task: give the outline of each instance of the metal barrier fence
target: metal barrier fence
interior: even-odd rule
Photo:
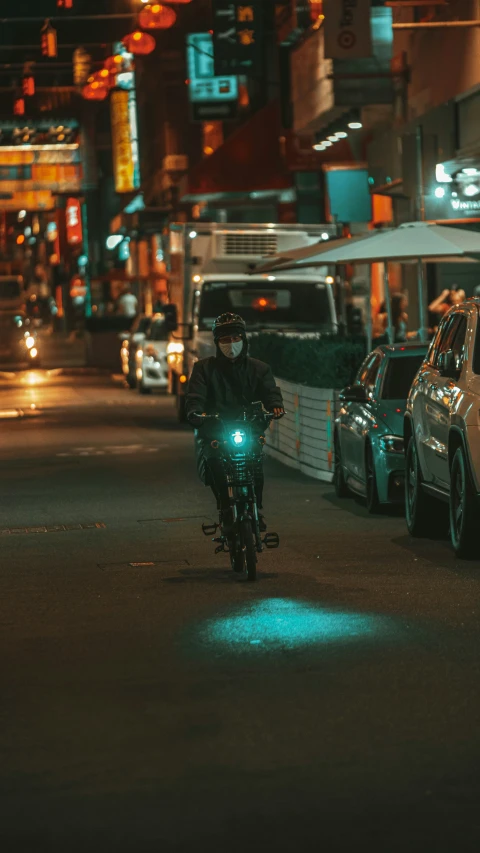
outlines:
[[[333,456],[333,426],[338,404],[338,392],[331,389],[320,389],[292,383],[282,379],[275,380],[282,391],[287,416],[274,423],[267,436],[266,452],[273,457],[309,476],[328,482],[332,482],[334,461]]]

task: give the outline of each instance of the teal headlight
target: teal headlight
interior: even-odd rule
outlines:
[[[244,445],[246,441],[246,433],[240,430],[235,430],[231,435],[232,442],[236,447],[240,447]]]

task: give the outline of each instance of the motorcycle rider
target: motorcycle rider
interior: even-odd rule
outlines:
[[[245,322],[239,315],[228,312],[217,317],[212,328],[216,349],[216,355],[196,362],[193,368],[186,397],[186,418],[195,420],[193,416],[200,414],[217,414],[223,419],[236,420],[252,402],[261,401],[266,411],[273,411],[277,418],[284,413],[282,394],[275,382],[271,369],[266,363],[248,356],[248,345]],[[217,506],[221,513],[222,523],[226,528],[230,522],[229,513],[230,505],[227,486],[222,464],[210,446],[212,435],[208,435],[208,421],[206,426],[196,430],[195,439],[198,473],[203,483],[211,487],[217,501]],[[262,501],[264,480],[262,471],[255,479],[255,489],[258,508],[262,510]],[[264,516],[259,513],[260,529],[265,532],[266,526]]]

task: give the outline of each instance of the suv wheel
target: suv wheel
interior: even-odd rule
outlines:
[[[367,442],[365,452],[365,466],[366,488],[366,499],[368,512],[371,514],[379,512],[380,508],[377,485],[375,464],[372,446],[369,441]]]
[[[414,438],[411,437],[407,447],[405,465],[405,501],[406,519],[408,530],[411,536],[416,537],[425,536],[432,532],[435,518],[438,514],[438,502],[422,490],[422,480],[419,460]]]
[[[344,474],[340,446],[340,442],[337,433],[335,433],[334,442],[334,483],[335,493],[338,498],[344,498],[348,496],[349,490],[346,484]]]
[[[464,448],[460,447],[455,452],[451,469],[449,510],[451,540],[456,556],[461,558],[476,557],[479,553],[477,507],[476,496],[473,489]]]

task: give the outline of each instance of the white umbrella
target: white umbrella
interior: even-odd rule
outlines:
[[[393,330],[390,300],[388,296],[388,261],[407,262],[417,261],[418,269],[419,333],[422,340],[427,338],[423,261],[475,261],[474,255],[480,255],[480,233],[424,222],[414,222],[401,225],[397,228],[380,231],[371,231],[358,237],[341,241],[343,245],[324,246],[312,246],[302,250],[302,256],[286,261],[280,262],[280,257],[270,259],[274,265],[269,268],[276,271],[301,267],[335,264],[385,262],[385,294],[388,316],[388,341],[393,342]],[[261,272],[267,272],[267,263],[261,267]]]

